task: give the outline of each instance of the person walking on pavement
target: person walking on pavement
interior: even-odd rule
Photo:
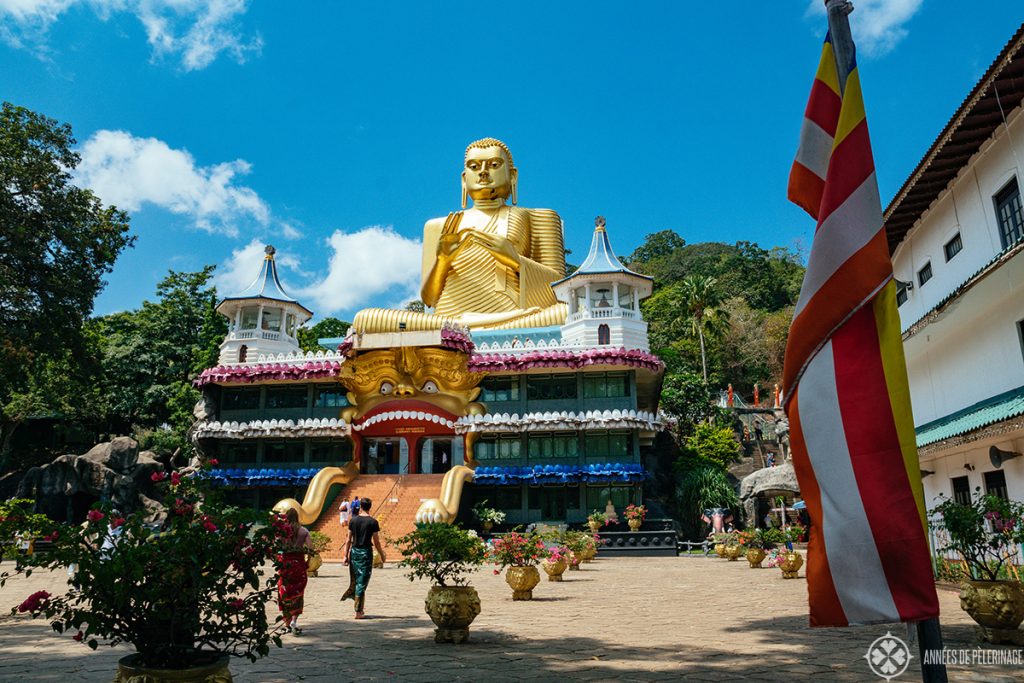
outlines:
[[[350,586],[341,599],[354,598],[355,619],[365,619],[365,592],[372,573],[373,565],[373,550],[375,546],[382,562],[387,559],[379,538],[380,527],[376,519],[369,515],[372,505],[371,498],[363,498],[360,502],[359,513],[353,517],[349,523],[349,533],[343,553],[344,562],[350,567]]]

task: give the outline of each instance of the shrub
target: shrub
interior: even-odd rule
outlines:
[[[417,524],[414,531],[398,539],[396,543],[405,558],[398,565],[409,570],[406,575],[411,580],[429,578],[437,586],[466,585],[471,570],[485,562],[486,548],[474,532],[443,523]]]

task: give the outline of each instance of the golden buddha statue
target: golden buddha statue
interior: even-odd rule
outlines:
[[[462,175],[462,211],[427,221],[424,232],[421,298],[426,306],[434,308],[433,313],[368,308],[357,313],[352,326],[358,332],[391,332],[441,329],[447,321],[478,329],[538,327],[565,324],[567,306],[557,300],[549,284],[565,276],[564,248],[561,218],[551,209],[529,209],[516,206],[518,173],[507,145],[497,139],[487,138],[471,143],[466,150]],[[467,209],[467,197],[472,198],[473,206]]]

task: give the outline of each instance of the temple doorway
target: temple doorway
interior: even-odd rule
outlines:
[[[367,438],[364,442],[364,448],[365,456],[362,460],[361,472],[367,474],[395,474],[399,473],[403,439],[396,438]]]
[[[449,438],[424,438],[419,443],[419,457],[420,473],[426,474],[430,473],[437,474],[446,472],[452,467],[453,449],[453,440]]]

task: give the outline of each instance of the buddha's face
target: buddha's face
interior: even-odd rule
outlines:
[[[507,198],[511,192],[511,185],[517,170],[511,166],[502,149],[497,146],[472,148],[468,150],[465,161],[465,166],[462,176],[468,192],[473,199],[480,199]]]

